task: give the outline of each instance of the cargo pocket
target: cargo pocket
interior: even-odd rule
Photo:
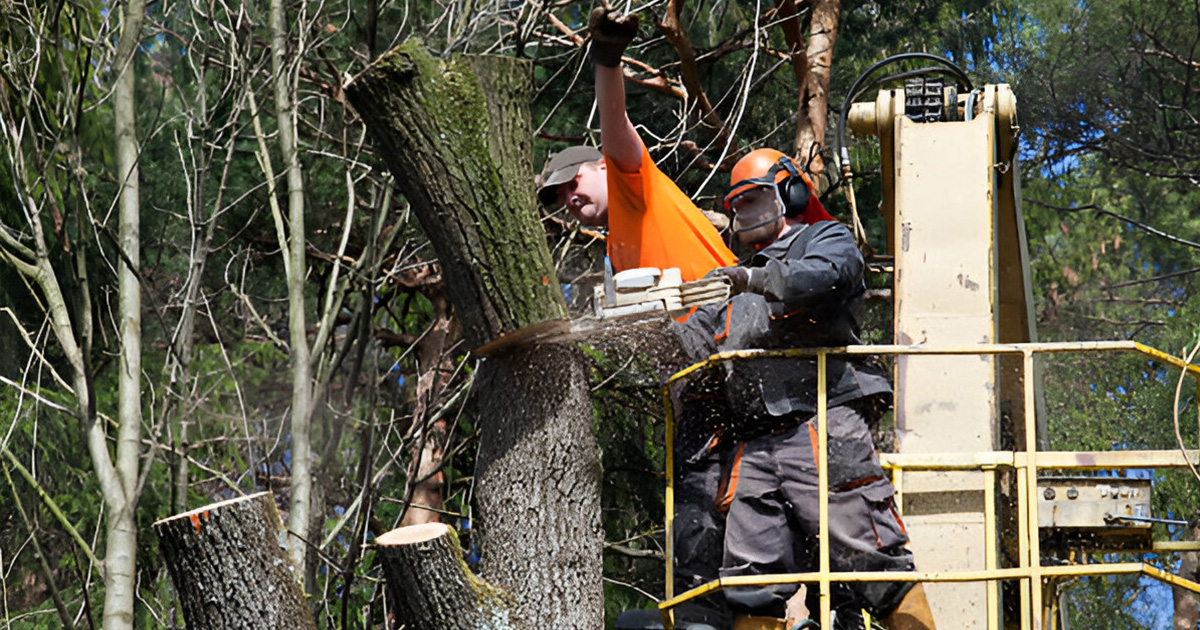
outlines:
[[[902,520],[895,507],[894,496],[894,488],[887,479],[880,479],[860,489],[860,493],[866,503],[867,509],[870,515],[876,548],[883,549],[889,549],[905,545],[909,540]]]

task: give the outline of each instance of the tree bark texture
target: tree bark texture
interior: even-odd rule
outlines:
[[[270,493],[258,494],[219,503],[161,520],[153,525],[180,602],[188,630],[242,630],[248,628],[282,628],[290,630],[315,630],[314,620],[309,610],[301,587],[281,546],[281,521]]]
[[[1173,630],[1191,630],[1195,629],[1200,618],[1200,598],[1194,592],[1178,587],[1173,587]],[[1192,551],[1182,552],[1179,575],[1184,578],[1194,581],[1200,581],[1200,552]],[[1200,523],[1194,520],[1189,525],[1184,539],[1190,541],[1200,540]]]
[[[718,149],[724,151],[731,139],[729,130],[720,116],[713,108],[704,89],[700,70],[696,58],[695,49],[684,31],[681,15],[683,0],[668,0],[664,17],[658,24],[660,30],[680,56],[680,76],[687,90],[688,109],[696,109],[696,117],[703,124],[712,129],[715,136],[715,144]]]
[[[499,589],[474,576],[464,562],[461,548],[455,532],[446,524],[430,523],[398,528],[381,536],[376,540],[378,561],[387,583],[388,597],[396,623],[409,630],[508,630],[512,628],[512,599]]]
[[[586,359],[573,344],[524,346],[485,360],[479,369],[479,403],[483,418],[476,472],[477,525],[482,549],[482,576],[514,594],[521,628],[545,627],[587,629],[603,627],[602,550],[599,453],[591,427],[592,412]]]
[[[501,57],[463,57],[450,61],[433,60],[419,44],[407,43],[380,58],[346,87],[348,97],[368,127],[378,154],[382,155],[433,244],[446,279],[446,285],[468,342],[474,347],[534,323],[566,317],[565,305],[537,214],[533,183],[532,136],[528,106],[531,95],[531,67],[526,61]]]
[[[815,144],[824,144],[828,114],[830,73],[833,53],[837,37],[841,10],[841,0],[813,0],[805,58],[808,68],[804,75],[804,82],[800,87],[800,107],[796,140],[797,156],[802,164],[807,162]],[[818,157],[813,160],[811,168],[814,178],[823,172],[824,166],[822,159]]]
[[[528,105],[531,96],[530,65],[512,58],[464,57],[449,62],[433,60],[419,45],[406,44],[381,58],[346,88],[350,97],[438,253],[449,296],[468,341],[474,348],[531,325],[564,318],[567,311],[536,212]],[[591,429],[592,416],[586,362],[573,343],[536,345],[514,344],[482,361],[478,378],[481,440],[477,459],[476,518],[482,545],[484,577],[512,593],[517,603],[513,621],[518,628],[596,628],[602,626],[600,495],[598,450]]]
[[[288,529],[293,535],[285,542],[291,562],[299,569],[305,570],[312,513],[312,467],[311,424],[313,412],[312,369],[307,334],[304,294],[307,282],[304,189],[295,119],[294,80],[295,66],[288,57],[288,31],[283,0],[270,0],[271,54],[278,135],[287,183],[289,237],[285,254],[290,262],[285,267],[287,274],[290,345],[289,353],[292,370],[291,446],[292,450]]]

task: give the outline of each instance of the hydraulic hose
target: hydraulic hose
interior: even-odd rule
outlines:
[[[854,101],[864,92],[885,83],[910,77],[931,74],[950,74],[959,80],[960,87],[964,87],[967,93],[975,89],[968,75],[958,66],[945,58],[927,53],[912,52],[894,55],[877,62],[857,77],[851,86],[839,112],[836,134],[836,140],[838,144],[838,160],[842,175],[848,181],[850,174],[849,145],[846,133],[846,124],[850,108]],[[932,61],[945,67],[943,68],[923,68],[889,75],[864,84],[871,75],[887,65],[910,60]]]

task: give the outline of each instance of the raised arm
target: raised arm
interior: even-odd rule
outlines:
[[[627,116],[624,81],[621,65],[621,55],[637,33],[638,17],[633,15],[618,19],[602,8],[595,8],[589,16],[589,31],[592,37],[590,53],[595,72],[595,90],[600,116],[602,150],[611,166],[626,172],[640,169],[643,149],[641,140]]]

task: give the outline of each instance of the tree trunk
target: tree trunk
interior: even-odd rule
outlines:
[[[820,143],[824,145],[828,115],[830,73],[833,53],[839,27],[841,0],[814,0],[805,57],[807,68],[800,90],[800,107],[796,140],[797,156],[802,164],[807,162],[815,144]],[[824,171],[823,160],[818,156],[813,160],[811,168],[814,179]]]
[[[105,492],[106,521],[104,630],[124,630],[132,628],[136,582],[138,480],[142,418],[141,374],[142,370],[140,256],[139,144],[136,136],[135,113],[135,52],[140,42],[145,6],[144,0],[133,0],[122,9],[122,31],[114,64],[118,75],[114,85],[113,104],[115,147],[117,162],[119,221],[119,241],[122,262],[118,264],[119,330],[121,350],[118,381],[118,429],[115,467],[120,487]]]
[[[306,241],[303,182],[294,117],[293,78],[295,70],[287,57],[288,43],[287,26],[283,0],[270,0],[271,55],[278,135],[287,183],[289,231],[285,249],[289,309],[290,359],[292,370],[291,441],[292,449],[288,529],[293,535],[286,542],[289,560],[304,574],[311,517],[312,478],[311,471],[312,369],[307,334],[304,291],[308,280],[305,253]]]
[[[178,595],[188,630],[238,630],[246,628],[287,628],[291,630],[315,630],[315,624],[306,604],[303,592],[280,545],[281,522],[271,494],[266,492],[214,504],[158,521],[153,526]]]
[[[347,87],[347,95],[366,123],[378,154],[383,156],[437,252],[450,298],[469,344],[477,347],[528,326],[563,319],[566,307],[535,209],[529,111],[531,65],[524,61],[497,57],[466,57],[447,62],[432,59],[419,45],[405,44],[377,61]],[[516,596],[516,627],[598,628],[602,626],[601,541],[599,521],[599,463],[591,426],[585,359],[571,346],[544,346],[535,351],[519,347],[486,358],[479,367],[481,444],[477,462],[477,517],[482,536],[484,576]]]
[[[479,453],[476,466],[476,498],[484,577],[510,590],[518,600],[517,614],[524,628],[545,627],[547,619],[557,628],[598,628],[603,627],[601,565],[603,536],[600,519],[600,456],[591,427],[590,383],[586,360],[573,344],[524,346],[505,354],[488,358],[480,369],[479,402],[482,417]]]
[[[389,601],[393,602],[394,621],[410,630],[507,630],[513,628],[511,620],[511,599],[504,593],[474,576],[464,562],[459,542],[453,530],[445,524],[430,523],[398,528],[379,537],[376,541],[378,561],[387,583]]]
[[[710,128],[715,135],[714,144],[717,149],[723,152],[730,143],[730,130],[712,106],[704,89],[704,84],[696,58],[695,50],[683,27],[681,15],[683,0],[668,0],[663,19],[659,24],[660,30],[679,55],[680,61],[679,65],[681,78],[687,90],[687,109],[696,108],[696,117],[703,124]]]

